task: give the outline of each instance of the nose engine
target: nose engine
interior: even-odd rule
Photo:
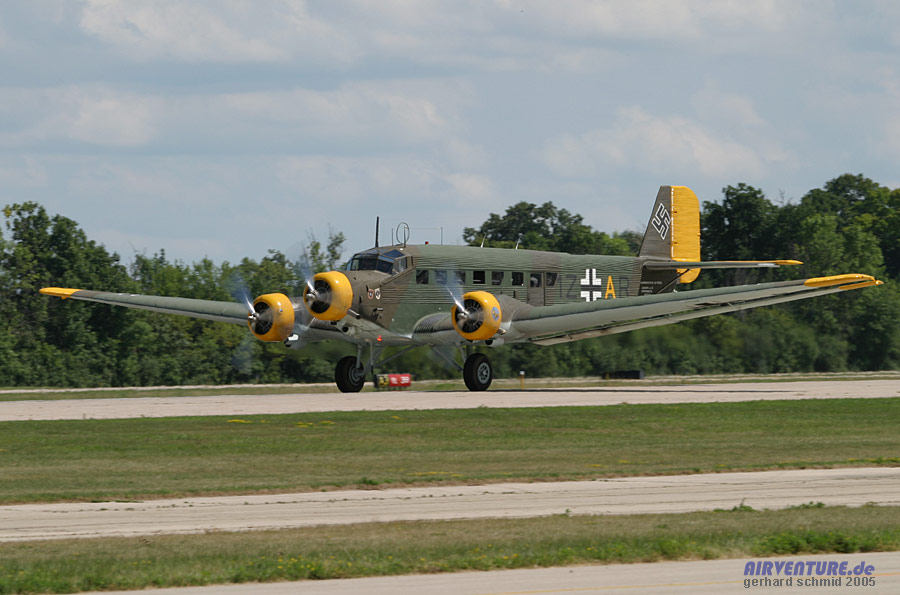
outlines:
[[[316,273],[303,295],[303,301],[306,308],[313,317],[325,321],[337,321],[346,316],[352,304],[353,298],[353,292],[350,281],[343,273],[336,271]]]
[[[252,304],[253,310],[248,316],[248,325],[252,333],[257,339],[268,342],[283,341],[293,333],[295,317],[294,305],[286,295],[278,293],[260,295]]]
[[[462,297],[462,306],[454,305],[451,311],[453,325],[456,331],[466,339],[471,341],[486,340],[494,336],[500,328],[502,313],[500,305],[496,297],[490,293],[485,291],[466,292]]]

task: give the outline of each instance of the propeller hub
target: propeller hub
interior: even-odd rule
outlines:
[[[282,341],[293,333],[295,318],[294,306],[286,295],[275,293],[277,294],[268,294],[258,297],[253,304],[253,310],[248,313],[248,325],[254,336],[263,341]]]

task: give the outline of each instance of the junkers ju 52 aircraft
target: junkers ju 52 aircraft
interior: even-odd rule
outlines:
[[[314,341],[333,339],[349,341],[357,346],[357,355],[339,359],[335,372],[336,384],[342,392],[359,392],[370,373],[407,350],[420,346],[454,346],[459,348],[460,361],[434,349],[460,370],[470,391],[486,390],[494,376],[489,358],[473,347],[528,342],[545,346],[882,284],[867,274],[848,274],[770,283],[677,292],[676,286],[693,282],[702,269],[760,267],[802,264],[791,260],[749,261],[700,261],[699,202],[688,187],[664,186],[659,190],[638,256],[574,255],[539,251],[439,245],[409,245],[404,242],[388,246],[377,246],[354,255],[344,270],[319,273],[307,281],[302,296],[292,298],[279,293],[261,295],[249,304],[50,287],[40,290],[42,294],[245,325],[258,340],[283,343],[293,349]],[[384,359],[383,352],[387,346],[407,347]]]

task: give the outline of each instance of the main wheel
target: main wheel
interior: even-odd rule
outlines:
[[[465,384],[470,391],[484,391],[489,387],[492,381],[493,373],[491,363],[486,355],[478,353],[474,353],[467,358],[464,365],[463,373]]]
[[[347,356],[340,359],[337,364],[335,370],[335,380],[338,387],[341,392],[359,392],[363,387],[365,380],[365,368],[359,365],[355,356]]]

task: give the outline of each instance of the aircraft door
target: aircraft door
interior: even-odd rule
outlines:
[[[544,299],[544,277],[543,273],[537,272],[533,272],[529,274],[529,282],[527,292],[527,303],[534,306],[543,306],[545,302]]]

